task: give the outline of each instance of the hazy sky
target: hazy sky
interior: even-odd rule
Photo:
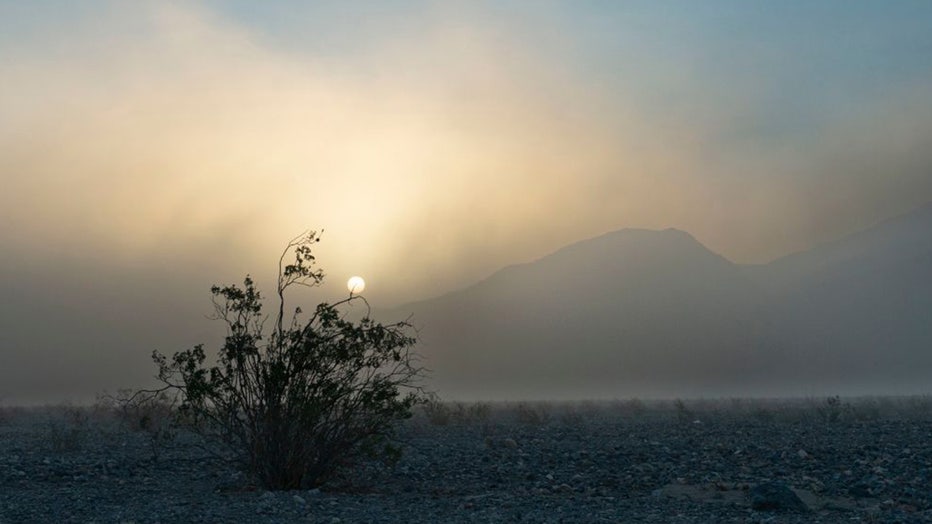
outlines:
[[[928,2],[371,2],[217,2],[1,2],[0,7],[0,200],[4,257],[29,266],[34,257],[74,257],[92,265],[143,266],[223,264],[232,274],[267,271],[283,242],[306,227],[326,229],[320,260],[333,281],[357,272],[369,278],[369,296],[389,302],[418,298],[466,284],[505,264],[535,258],[569,242],[622,227],[680,227],[732,260],[758,263],[875,222],[932,199],[932,9]]]
[[[238,279],[248,271],[269,286],[280,246],[305,228],[326,229],[318,255],[335,294],[352,273],[368,278],[367,297],[386,306],[468,285],[505,265],[535,259],[567,243],[624,227],[681,228],[734,262],[759,263],[866,226],[932,200],[932,14],[931,2],[743,2],[477,1],[279,2],[227,1],[180,2],[0,1],[0,279],[11,309],[29,297],[47,296],[36,316],[98,304],[130,295],[152,319],[165,309],[208,312],[208,285]]]

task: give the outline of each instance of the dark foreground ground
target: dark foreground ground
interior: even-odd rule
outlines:
[[[60,408],[26,411],[5,409],[0,420],[0,523],[39,522],[269,522],[425,522],[932,522],[932,402],[927,398],[898,399],[771,401],[729,401],[643,404],[637,401],[569,404],[438,405],[414,418],[401,431],[407,443],[405,456],[393,469],[368,467],[322,490],[269,493],[250,486],[249,480],[190,445],[192,437],[182,435],[169,442],[153,442],[153,432],[129,430],[119,419],[97,411]],[[809,510],[753,510],[750,495],[759,484],[775,481],[793,489]]]

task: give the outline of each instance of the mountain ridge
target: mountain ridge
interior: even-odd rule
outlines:
[[[930,264],[910,262],[913,251],[927,253],[921,239],[932,238],[932,203],[921,208],[806,252],[752,267],[736,264],[706,248],[689,233],[673,228],[658,230],[625,228],[569,244],[531,262],[506,266],[473,285],[394,309],[412,314],[438,388],[458,397],[480,390],[501,398],[579,395],[613,396],[631,394],[753,393],[749,389],[844,387],[846,372],[853,383],[877,369],[879,345],[887,336],[896,349],[884,349],[906,363],[881,366],[890,381],[907,371],[932,370],[932,361],[920,350],[932,337],[926,335],[919,320],[932,308],[922,297],[926,287],[911,285],[909,275],[932,283],[932,246],[928,249]],[[919,310],[884,294],[909,295]],[[784,269],[806,258],[813,259],[801,271]],[[891,311],[871,311],[870,303],[882,304]],[[864,252],[868,257],[837,256],[840,245],[842,254]]]

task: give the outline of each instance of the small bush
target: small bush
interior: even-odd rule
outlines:
[[[453,424],[464,426],[476,425],[487,426],[492,415],[492,404],[485,402],[476,402],[472,404],[461,402],[445,402],[433,394],[423,405],[423,413],[429,423],[435,426],[445,426]]]
[[[892,402],[887,399],[873,398],[864,398],[850,405],[848,411],[853,419],[861,421],[876,421],[888,417],[896,416],[896,411]]]
[[[476,402],[467,408],[467,413],[468,419],[472,422],[482,424],[487,424],[490,418],[492,409],[491,404],[484,402]]]
[[[320,239],[314,231],[290,241],[279,260],[276,307],[267,330],[262,298],[249,275],[241,286],[212,287],[216,318],[226,324],[227,334],[214,366],[205,364],[208,355],[202,344],[169,358],[155,351],[153,356],[163,388],[157,391],[179,394],[179,415],[187,418],[188,425],[219,444],[266,488],[274,490],[318,487],[339,470],[365,456],[387,460],[397,459],[399,451],[392,441],[394,422],[410,417],[412,407],[425,398],[417,382],[422,373],[411,350],[415,341],[406,322],[384,325],[371,320],[365,299],[351,293],[349,297],[334,304],[320,303],[306,321],[297,307],[288,322],[285,318],[285,292],[294,285],[314,287],[323,280],[323,272],[312,268],[316,262],[311,249]],[[355,302],[365,306],[366,313],[358,322],[347,319],[347,308]],[[283,264],[287,256],[294,255],[294,263]]]
[[[515,416],[520,423],[532,426],[540,426],[549,423],[552,417],[550,406],[545,403],[529,403],[521,402],[515,408]]]
[[[427,419],[432,425],[439,426],[447,426],[451,422],[452,414],[450,407],[436,396],[432,396],[423,403],[422,409]]]
[[[674,404],[674,408],[676,415],[677,421],[681,423],[687,423],[695,420],[693,412],[688,408],[683,400],[679,399],[675,399]]]
[[[838,395],[827,397],[821,405],[817,407],[817,412],[821,421],[829,423],[834,423],[840,421],[843,415],[851,411],[850,405],[842,401]]]
[[[580,409],[570,403],[566,403],[561,406],[559,417],[560,422],[565,426],[574,428],[578,428],[586,423],[586,419]]]
[[[50,418],[48,422],[47,442],[51,450],[57,452],[69,452],[81,450],[88,439],[90,431],[90,417],[86,410],[76,406],[62,405],[51,409]]]
[[[175,439],[177,435],[177,409],[178,397],[165,391],[151,393],[123,390],[114,395],[104,395],[98,399],[98,408],[113,414],[123,427],[132,432],[144,433],[148,438],[149,448],[153,461],[157,461],[163,452]]]
[[[906,407],[905,409],[907,418],[922,420],[926,420],[932,417],[932,396],[927,395],[923,396],[910,396],[905,401]]]

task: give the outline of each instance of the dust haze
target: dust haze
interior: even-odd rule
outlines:
[[[332,4],[255,7],[216,2],[99,2],[73,6],[63,3],[0,5],[0,244],[0,293],[0,395],[25,401],[88,396],[101,389],[135,385],[151,376],[150,350],[169,352],[216,339],[218,329],[207,321],[210,284],[237,281],[250,272],[261,286],[271,285],[279,250],[306,227],[326,230],[317,256],[329,279],[314,297],[333,300],[353,273],[366,277],[369,301],[387,308],[465,288],[508,265],[536,259],[573,242],[623,228],[681,229],[733,263],[758,265],[848,234],[932,201],[932,39],[926,31],[932,8],[922,3],[878,7],[796,7],[787,14],[724,2],[666,10],[648,3],[601,7],[553,3],[528,4],[401,2],[389,9]]]

